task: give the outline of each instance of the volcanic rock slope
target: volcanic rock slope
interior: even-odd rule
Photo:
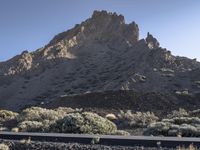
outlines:
[[[115,13],[109,13],[105,11],[94,11],[92,17],[71,29],[57,35],[45,46],[33,52],[25,51],[11,59],[0,63],[0,107],[10,109],[19,109],[27,105],[29,105],[46,102],[62,95],[67,95],[80,94],[92,92],[114,91],[121,90],[128,90],[148,92],[171,93],[178,91],[186,91],[190,93],[200,92],[200,63],[193,59],[173,56],[169,50],[159,47],[159,42],[149,32],[146,39],[139,39],[139,30],[138,25],[134,22],[126,24],[123,16]]]

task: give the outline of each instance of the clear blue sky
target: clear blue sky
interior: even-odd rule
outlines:
[[[140,38],[144,38],[149,30],[160,42],[162,47],[166,47],[167,49],[171,50],[174,55],[186,56],[192,58],[198,58],[200,61],[200,0],[0,0],[0,61],[4,61],[13,56],[20,53],[24,50],[32,51],[43,46],[49,42],[53,37],[55,35],[70,28],[91,16],[93,10],[105,10],[118,13],[124,15],[127,23],[134,21],[140,26]]]

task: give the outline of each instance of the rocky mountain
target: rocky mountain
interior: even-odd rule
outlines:
[[[146,39],[139,39],[139,26],[134,22],[126,24],[123,16],[115,13],[111,13],[104,11],[94,11],[92,17],[71,29],[57,35],[45,46],[33,52],[25,51],[11,59],[4,62],[0,62],[0,107],[10,109],[21,109],[27,105],[46,104],[60,96],[66,95],[79,95],[87,93],[126,90],[138,92],[172,94],[183,94],[192,95],[200,92],[200,62],[184,57],[173,56],[170,51],[164,48],[160,47],[159,41],[148,32]]]

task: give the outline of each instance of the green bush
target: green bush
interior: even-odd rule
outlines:
[[[84,112],[80,113],[73,113],[67,114],[64,118],[57,121],[55,122],[57,123],[52,124],[50,128],[50,132],[54,132],[69,133],[79,133],[98,134],[111,134],[115,132],[116,132],[117,129],[115,124],[108,120],[94,113],[88,112]]]

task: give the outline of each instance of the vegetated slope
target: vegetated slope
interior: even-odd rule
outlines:
[[[0,107],[10,109],[20,109],[27,105],[39,104],[40,103],[45,104],[61,95],[83,94],[89,92],[101,92],[108,91],[129,90],[139,92],[149,92],[174,94],[177,90],[178,94],[184,93],[189,94],[199,93],[200,89],[200,63],[194,60],[183,57],[175,57],[167,50],[160,47],[158,41],[149,32],[146,39],[139,39],[139,30],[138,25],[134,22],[126,24],[123,16],[115,13],[109,13],[105,11],[94,11],[92,17],[71,29],[56,36],[44,47],[30,53],[26,51],[19,55],[5,62],[0,62]]]

